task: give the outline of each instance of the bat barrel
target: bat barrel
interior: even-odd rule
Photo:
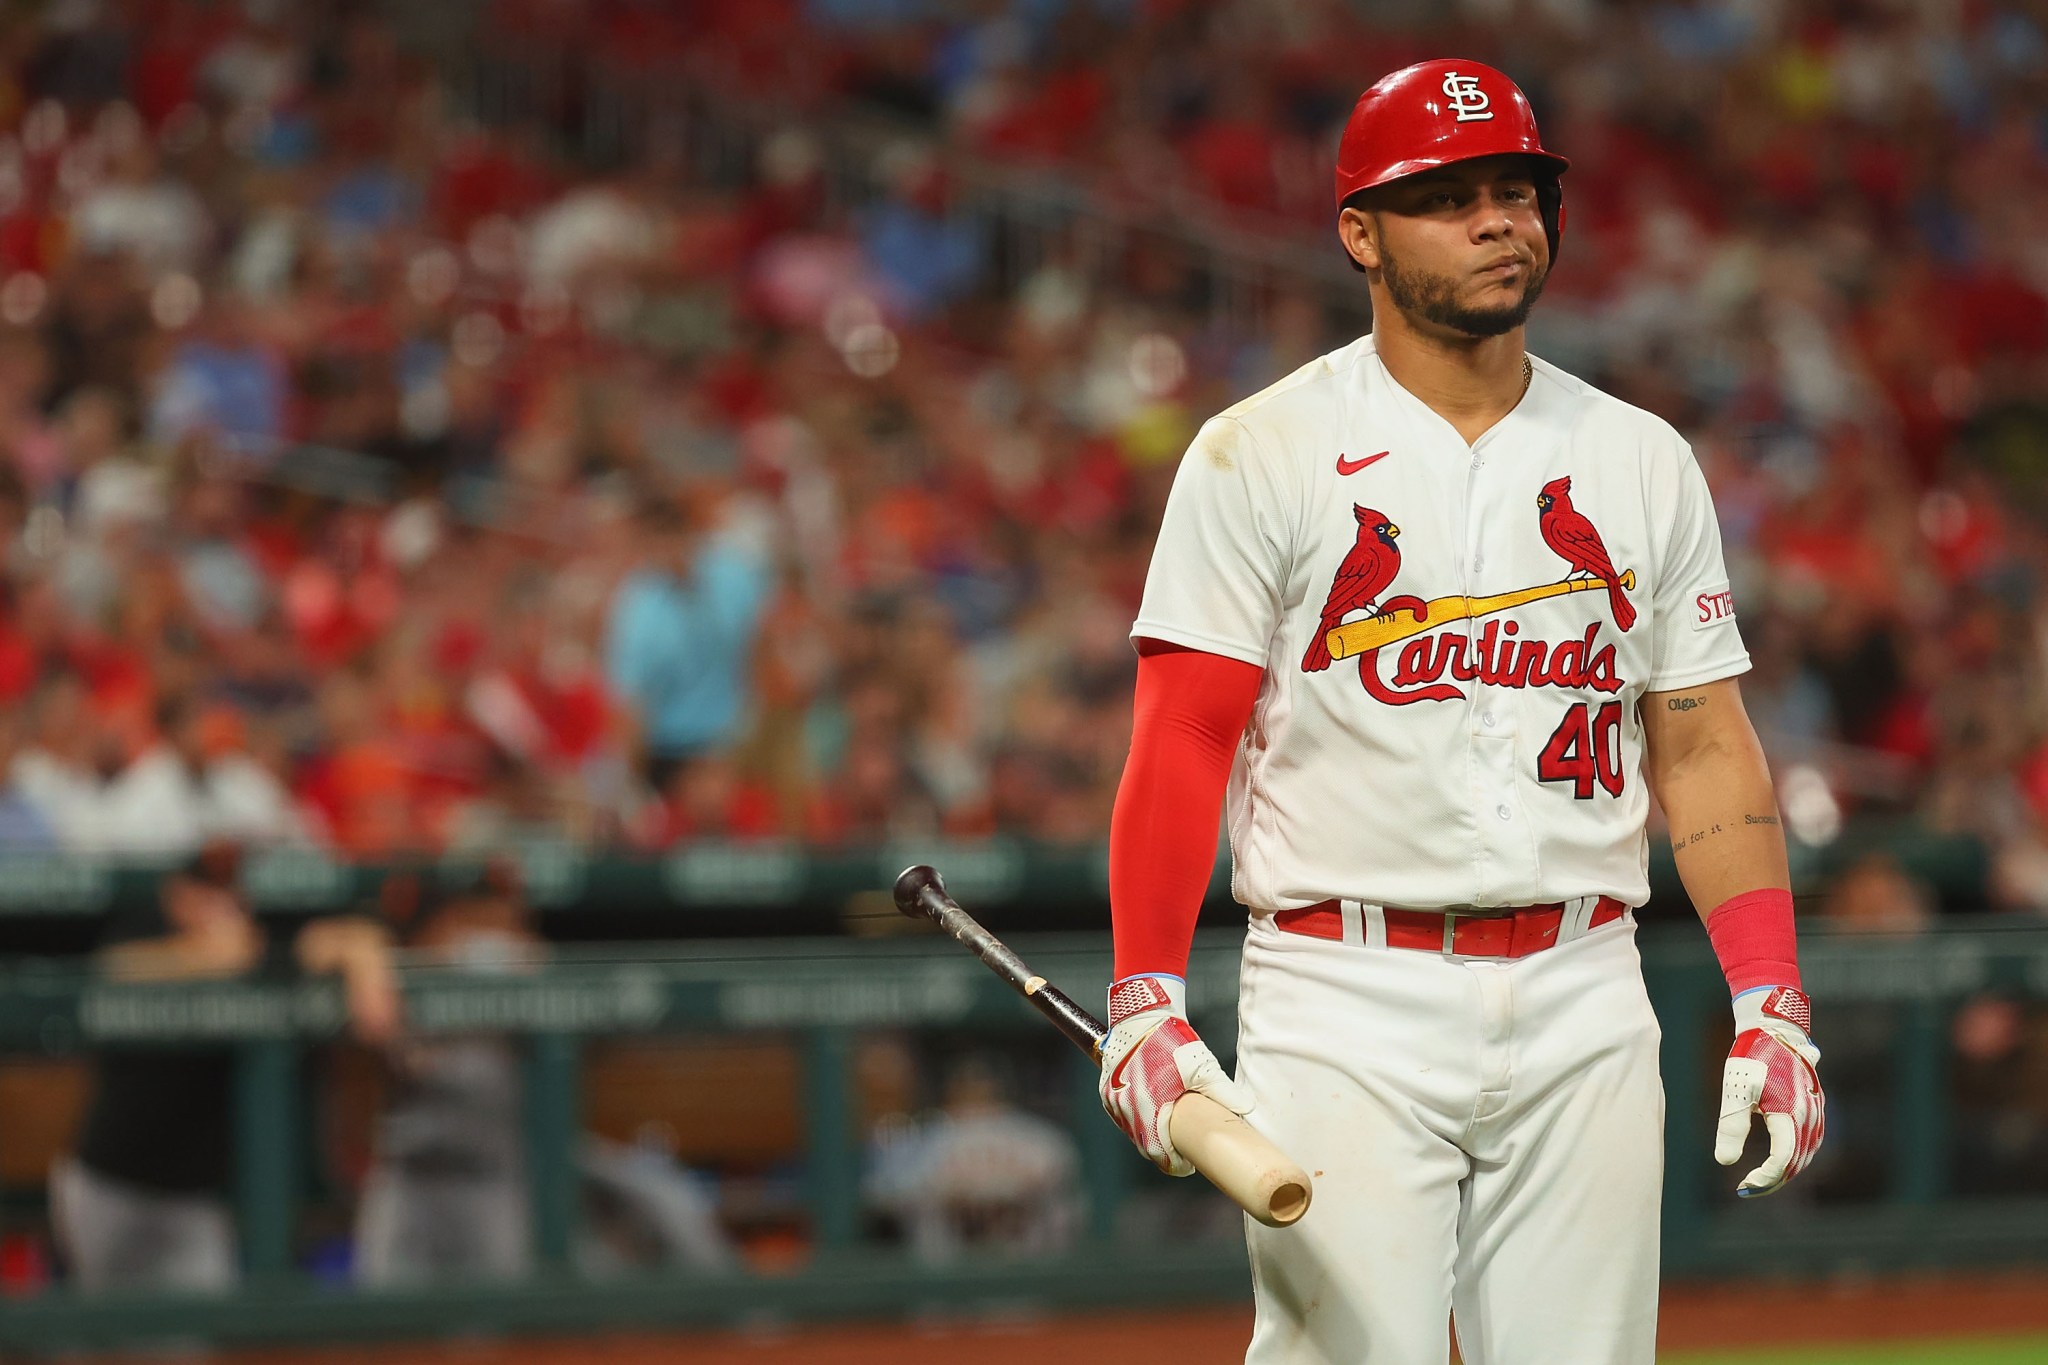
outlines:
[[[898,876],[893,896],[900,911],[908,916],[929,918],[1019,991],[1024,991],[1034,975],[1021,959],[948,896],[942,879],[934,868],[917,864]]]
[[[1099,1059],[1102,1040],[1108,1029],[1081,1006],[1033,972],[1025,962],[950,898],[937,871],[926,865],[915,865],[898,876],[893,893],[898,909],[908,917],[931,919],[1022,995],[1080,1049]]]

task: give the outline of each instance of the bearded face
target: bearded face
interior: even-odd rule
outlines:
[[[1454,164],[1400,179],[1360,195],[1358,203],[1347,207],[1341,221],[1355,260],[1384,286],[1388,302],[1406,318],[1428,329],[1487,339],[1507,333],[1525,324],[1547,281],[1550,259],[1538,169],[1520,155],[1503,155]]]
[[[1439,273],[1408,262],[1394,253],[1383,239],[1380,249],[1382,278],[1392,302],[1406,316],[1482,339],[1501,335],[1525,325],[1547,282],[1548,266],[1532,264],[1524,268],[1519,289],[1490,288],[1474,292],[1469,274]]]

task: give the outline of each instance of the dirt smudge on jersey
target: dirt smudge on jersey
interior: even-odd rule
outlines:
[[[1231,472],[1235,466],[1234,457],[1223,441],[1219,439],[1218,434],[1209,430],[1205,430],[1197,436],[1196,445],[1205,455],[1212,467],[1222,472]]]

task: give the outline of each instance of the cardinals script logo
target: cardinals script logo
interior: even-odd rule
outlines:
[[[1302,661],[1303,672],[1322,672],[1338,660],[1357,657],[1361,687],[1376,700],[1389,705],[1461,699],[1467,694],[1445,678],[1516,688],[1545,686],[1610,693],[1620,691],[1613,644],[1600,642],[1601,623],[1595,620],[1580,637],[1556,642],[1521,637],[1518,621],[1488,621],[1477,636],[1438,630],[1443,625],[1493,616],[1533,602],[1583,592],[1602,592],[1618,631],[1630,631],[1638,616],[1627,595],[1636,585],[1632,570],[1617,573],[1600,533],[1571,503],[1571,478],[1563,477],[1544,485],[1536,500],[1540,538],[1566,565],[1562,579],[1488,596],[1450,596],[1424,600],[1412,594],[1387,595],[1401,569],[1400,528],[1385,513],[1355,504],[1356,540],[1339,565]],[[1382,677],[1380,653],[1398,647],[1391,674]]]

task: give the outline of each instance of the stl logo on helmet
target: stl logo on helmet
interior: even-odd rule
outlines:
[[[1456,122],[1491,120],[1494,116],[1490,109],[1490,98],[1481,87],[1477,76],[1452,71],[1447,73],[1441,87],[1444,95],[1456,113]]]

